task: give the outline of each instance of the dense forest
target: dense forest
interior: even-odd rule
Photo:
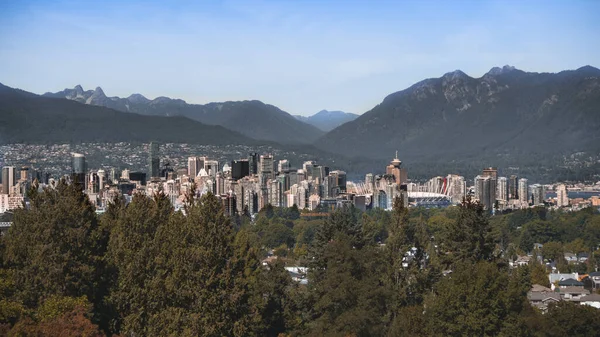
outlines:
[[[297,209],[266,207],[253,219],[245,215],[226,217],[219,200],[210,193],[199,197],[190,192],[184,211],[175,211],[166,197],[160,193],[151,198],[136,194],[129,204],[116,198],[104,214],[98,216],[88,198],[75,186],[61,182],[55,189],[29,190],[30,207],[15,211],[11,229],[0,240],[0,335],[30,336],[396,336],[594,336],[600,328],[600,310],[564,301],[550,307],[545,315],[529,305],[526,295],[532,284],[548,282],[545,266],[537,263],[510,269],[509,260],[533,250],[534,243],[546,244],[540,253],[565,269],[597,270],[600,259],[596,249],[600,243],[600,215],[594,208],[572,213],[535,208],[489,218],[480,205],[467,199],[461,206],[440,210],[406,209],[398,199],[392,212],[377,210],[362,212],[350,207],[337,210],[325,218],[311,218]],[[564,251],[590,252],[588,263],[575,267],[561,260]],[[284,266],[307,266],[307,284],[295,282]],[[279,257],[265,265],[261,262],[271,254]]]

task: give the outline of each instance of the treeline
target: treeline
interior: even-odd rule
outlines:
[[[565,302],[552,307],[543,315],[528,304],[526,294],[539,270],[534,265],[510,270],[498,225],[492,222],[479,204],[467,201],[464,205],[444,211],[407,210],[398,199],[393,212],[374,211],[365,213],[349,208],[337,210],[324,220],[302,219],[298,210],[266,207],[253,222],[246,216],[227,218],[217,198],[209,194],[196,198],[189,196],[184,212],[176,212],[164,195],[158,194],[153,199],[137,194],[127,206],[122,199],[116,199],[102,216],[97,216],[87,197],[75,187],[61,182],[56,190],[30,191],[30,208],[15,211],[13,226],[0,242],[0,333],[15,336],[101,336],[106,335],[165,336],[465,336],[531,336],[594,335],[600,327],[600,310]],[[264,267],[261,261],[273,247],[278,254],[309,268],[307,285],[301,285],[292,280],[283,266],[283,257]]]

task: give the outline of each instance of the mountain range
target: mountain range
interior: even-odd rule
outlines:
[[[273,141],[284,144],[310,144],[325,133],[313,125],[302,122],[291,115],[272,105],[265,104],[257,100],[213,103],[203,105],[197,104],[188,104],[184,100],[165,97],[158,97],[151,100],[140,94],[133,94],[126,98],[106,96],[102,88],[98,87],[94,90],[84,91],[80,84],[71,89],[67,89],[55,93],[47,92],[43,96],[47,97],[64,98],[88,105],[101,106],[124,112],[155,116],[183,116],[210,125],[219,125],[242,134],[248,137],[260,140]]]
[[[495,67],[479,78],[473,78],[459,70],[447,73],[440,77],[423,80],[406,89],[391,94],[371,110],[325,133],[274,106],[257,101],[226,102],[197,105],[165,97],[150,100],[137,93],[126,98],[107,97],[101,89],[85,91],[79,86],[56,93],[47,93],[41,96],[0,85],[0,142],[38,142],[141,141],[181,142],[211,144],[264,144],[265,140],[306,147],[307,142],[314,142],[313,150],[323,149],[337,158],[351,158],[349,165],[365,168],[367,164],[380,167],[398,151],[401,159],[407,163],[427,163],[426,168],[435,165],[463,165],[502,164],[518,165],[528,161],[530,165],[538,165],[540,160],[581,151],[600,153],[600,70],[590,66],[554,73],[532,73],[506,66],[501,68]],[[318,120],[317,116],[342,116],[340,112],[320,112],[308,119]]]
[[[423,80],[404,90],[390,94],[378,105],[354,120],[344,124],[329,132],[317,141],[323,149],[351,157],[360,155],[372,158],[391,158],[396,150],[405,160],[438,162],[474,156],[511,157],[533,154],[572,152],[588,150],[600,151],[600,70],[591,66],[555,73],[532,73],[506,66],[501,68],[495,67],[480,78],[473,78],[459,70],[447,73],[441,77]]]
[[[0,84],[0,143],[50,143],[79,142],[146,142],[151,141],[183,143],[197,143],[218,145],[237,144],[257,144],[260,142],[220,126],[207,125],[181,116],[170,117],[158,116],[147,116],[131,113],[126,113],[100,106],[87,105],[71,100],[41,96]]]
[[[313,115],[309,116],[294,115],[297,119],[314,126],[318,128],[323,131],[327,132],[345,123],[356,119],[359,115],[351,113],[340,111],[334,111],[322,110],[317,113]]]

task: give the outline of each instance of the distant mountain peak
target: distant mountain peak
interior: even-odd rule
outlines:
[[[78,84],[78,85],[75,86],[74,89],[76,92],[81,94],[85,91],[84,90],[82,86]]]
[[[128,101],[136,103],[141,103],[150,101],[150,100],[141,94],[137,93],[133,93],[135,94],[131,94],[127,99]]]
[[[469,76],[467,74],[460,70],[454,70],[454,71],[444,74],[442,78],[445,79],[449,80],[453,80],[465,78],[469,78]]]
[[[94,93],[105,95],[101,87],[100,88],[99,86],[95,88]]]
[[[514,66],[506,65],[501,68],[499,67],[494,67],[490,69],[486,75],[490,75],[494,76],[499,75],[517,70]]]

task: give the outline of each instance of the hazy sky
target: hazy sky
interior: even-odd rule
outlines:
[[[38,93],[60,90],[80,84],[87,90],[100,85],[108,96],[126,96],[137,91],[150,99],[160,95],[185,99],[188,103],[205,103],[213,101],[256,99],[275,105],[290,113],[308,115],[324,109],[363,113],[382,101],[385,96],[426,78],[439,76],[458,68],[478,78],[492,67],[508,64],[527,71],[552,72],[588,65],[600,67],[600,1],[410,1],[256,1],[250,0],[228,1],[40,1],[0,0],[0,83]]]

